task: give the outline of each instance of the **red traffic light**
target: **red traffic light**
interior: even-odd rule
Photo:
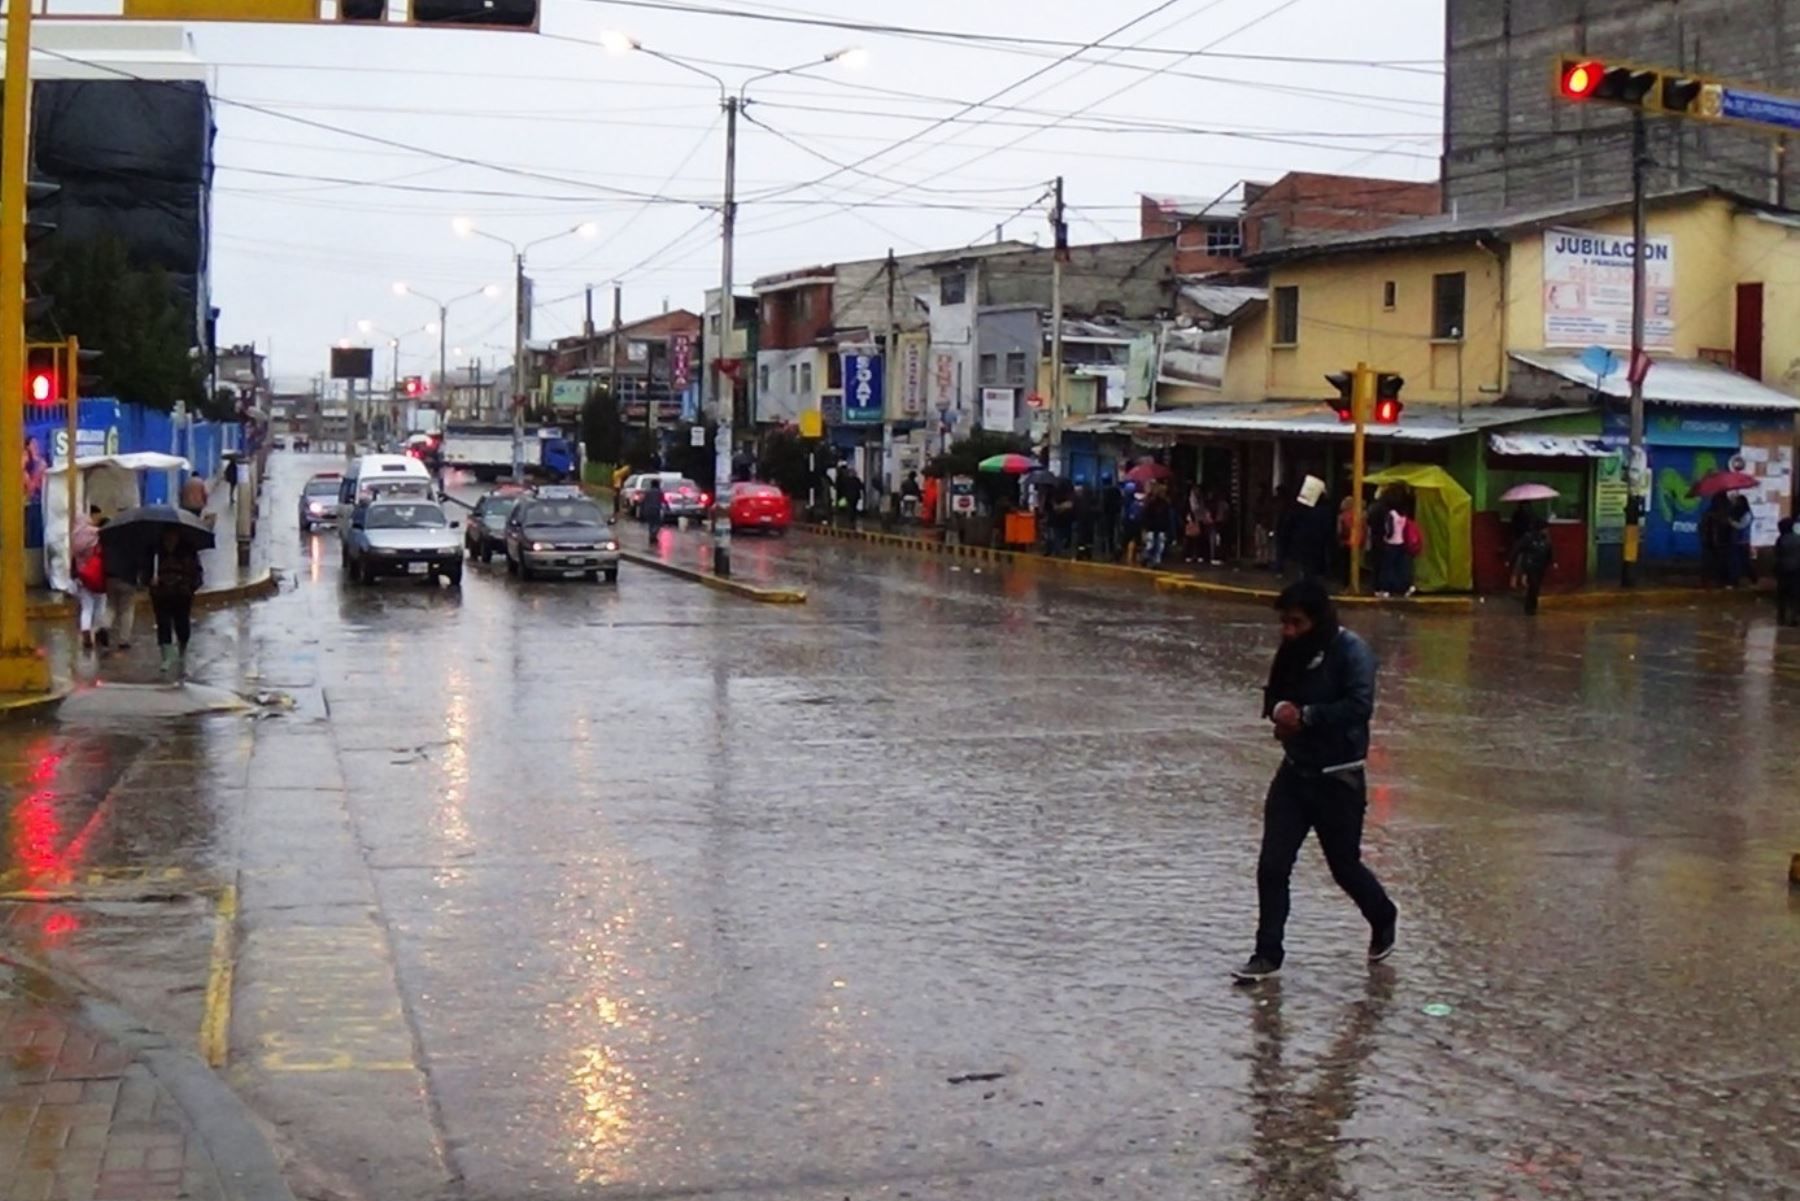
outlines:
[[[58,399],[59,393],[56,378],[52,371],[33,371],[28,377],[27,397],[34,403],[45,403]]]
[[[1377,402],[1374,420],[1376,424],[1394,424],[1398,423],[1402,405],[1398,400],[1382,399]]]
[[[420,376],[408,377],[404,381],[404,392],[409,397],[417,397],[423,392],[423,382]]]
[[[1584,61],[1571,64],[1564,69],[1561,85],[1562,94],[1573,99],[1586,99],[1591,97],[1599,87],[1605,75],[1605,67],[1598,62]]]

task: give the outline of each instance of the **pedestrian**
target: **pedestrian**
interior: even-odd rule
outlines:
[[[649,542],[652,549],[657,549],[665,516],[665,498],[659,477],[652,476],[639,502],[639,512],[647,526]]]
[[[853,529],[857,526],[857,516],[863,499],[863,484],[853,468],[846,464],[838,469],[836,482],[837,506],[841,524]]]
[[[1325,483],[1316,477],[1307,476],[1295,497],[1283,534],[1283,553],[1285,563],[1298,569],[1300,578],[1323,578],[1328,574],[1335,531],[1334,511],[1325,504]]]
[[[921,504],[920,521],[926,525],[935,525],[937,520],[941,486],[938,477],[928,475],[923,483],[921,493]]]
[[[224,481],[228,488],[228,497],[231,504],[236,505],[239,476],[239,464],[236,455],[226,457],[224,471]]]
[[[1310,578],[1289,586],[1278,599],[1282,643],[1275,656],[1262,710],[1283,750],[1283,761],[1272,782],[1264,806],[1262,838],[1256,873],[1259,917],[1253,954],[1234,975],[1242,983],[1254,983],[1278,975],[1284,961],[1284,933],[1290,905],[1289,884],[1295,859],[1309,831],[1315,831],[1334,880],[1354,900],[1371,929],[1368,957],[1372,964],[1386,959],[1395,948],[1398,910],[1360,855],[1366,800],[1366,766],[1378,668],[1375,654],[1358,635],[1339,626],[1336,611],[1322,581]]]
[[[1144,492],[1135,481],[1125,480],[1121,490],[1120,539],[1119,546],[1121,558],[1128,564],[1135,560],[1141,545],[1143,512],[1145,500]]]
[[[1164,484],[1156,483],[1151,486],[1150,492],[1144,503],[1141,516],[1142,534],[1142,551],[1139,562],[1146,567],[1157,567],[1161,565],[1168,546],[1171,515],[1171,507]]]
[[[1377,595],[1381,597],[1411,596],[1415,591],[1412,581],[1413,560],[1423,550],[1422,531],[1418,530],[1412,515],[1410,497],[1401,492],[1394,498],[1387,511],[1381,545],[1382,566]]]
[[[1340,501],[1336,525],[1336,535],[1337,561],[1335,565],[1334,577],[1348,584],[1351,564],[1360,550],[1356,543],[1356,526],[1353,496],[1346,496]]]
[[[1510,586],[1516,590],[1523,588],[1524,582],[1516,567],[1519,547],[1531,533],[1534,527],[1534,520],[1527,504],[1519,503],[1515,508],[1509,523],[1508,534],[1508,562],[1515,564]]]
[[[203,581],[203,572],[197,550],[183,538],[180,528],[164,527],[160,543],[149,559],[144,578],[150,592],[164,677],[178,680],[185,679],[187,654],[191,633],[191,616],[193,600]]]
[[[1524,611],[1527,616],[1535,616],[1538,611],[1540,594],[1545,577],[1554,561],[1553,547],[1546,522],[1535,521],[1528,532],[1517,540],[1512,557],[1512,576],[1521,583],[1524,594]]]
[[[1260,567],[1275,567],[1275,528],[1279,507],[1275,494],[1265,486],[1260,491],[1253,509],[1253,553],[1255,564]]]
[[[1124,493],[1112,476],[1108,475],[1101,478],[1100,504],[1096,557],[1112,563],[1117,560],[1121,539],[1124,505]]]
[[[1229,500],[1225,496],[1214,493],[1206,498],[1206,512],[1209,519],[1205,524],[1203,532],[1207,540],[1207,552],[1209,561],[1220,566],[1227,562],[1225,538],[1233,516]],[[1235,558],[1242,548],[1235,537],[1231,557]]]
[[[1190,564],[1206,561],[1204,549],[1206,524],[1211,520],[1206,510],[1206,502],[1199,487],[1196,483],[1189,488],[1182,533],[1183,541],[1183,562]]]
[[[1704,586],[1731,586],[1735,583],[1733,537],[1728,501],[1724,494],[1714,494],[1699,523],[1702,581]]]
[[[110,620],[110,643],[112,649],[123,651],[131,649],[137,614],[137,606],[146,565],[141,543],[132,536],[118,541],[102,554],[107,609]]]
[[[1049,503],[1049,524],[1051,535],[1051,555],[1057,557],[1074,554],[1075,501],[1073,487],[1066,481],[1058,481],[1054,486]]]
[[[1073,499],[1073,524],[1074,538],[1072,558],[1092,560],[1095,556],[1096,522],[1096,505],[1092,490],[1085,485],[1075,487]]]
[[[916,471],[909,471],[901,487],[901,516],[909,522],[917,522],[922,495],[922,488]]]
[[[82,649],[94,649],[97,643],[103,650],[109,641],[106,628],[106,576],[103,551],[99,538],[99,530],[106,522],[99,506],[91,506],[75,525],[71,542],[71,589],[78,602],[78,624]]]
[[[1778,619],[1781,625],[1800,625],[1800,535],[1792,518],[1784,518],[1778,525],[1779,533],[1774,550],[1777,585]]]
[[[198,518],[203,515],[208,499],[208,492],[205,480],[199,474],[190,474],[188,478],[182,485],[180,497],[180,507]]]
[[[1753,586],[1759,583],[1759,574],[1756,567],[1753,540],[1755,518],[1751,504],[1747,497],[1740,494],[1733,498],[1731,512],[1732,546],[1734,582],[1746,580]]]

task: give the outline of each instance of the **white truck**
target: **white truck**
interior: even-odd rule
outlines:
[[[511,425],[500,423],[449,422],[445,427],[440,452],[445,466],[469,473],[480,482],[491,482],[511,474],[513,459],[513,431]],[[527,474],[540,478],[560,479],[569,477],[574,471],[574,448],[556,427],[526,430],[525,465]]]

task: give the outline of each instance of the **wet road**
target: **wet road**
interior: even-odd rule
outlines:
[[[195,672],[211,685],[292,695],[292,711],[171,720],[100,719],[0,737],[7,937],[97,981],[169,1028],[203,1030],[222,951],[234,969],[227,1076],[279,1132],[305,1190],[377,1197],[1036,1198],[1611,1198],[1792,1196],[1799,1167],[1800,911],[1785,889],[1787,855],[1800,849],[1800,782],[1790,735],[1800,698],[1800,638],[1752,612],[1355,619],[1384,657],[1368,855],[1403,908],[1400,955],[1371,973],[1360,920],[1309,849],[1297,870],[1288,969],[1280,985],[1238,991],[1224,974],[1248,953],[1260,794],[1276,758],[1254,711],[1273,632],[1266,614],[1099,583],[807,540],[736,543],[739,575],[808,589],[803,609],[763,607],[629,565],[619,586],[519,582],[472,568],[460,595],[396,582],[366,590],[340,581],[334,541],[278,533],[270,557],[296,577],[276,600],[202,620]],[[305,461],[284,459],[266,510],[284,532]],[[218,899],[235,888],[236,940],[219,943]]]

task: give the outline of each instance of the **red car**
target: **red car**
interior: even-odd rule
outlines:
[[[788,497],[776,486],[759,483],[740,483],[733,486],[729,510],[730,525],[733,533],[756,531],[785,534],[792,523],[792,506]]]

